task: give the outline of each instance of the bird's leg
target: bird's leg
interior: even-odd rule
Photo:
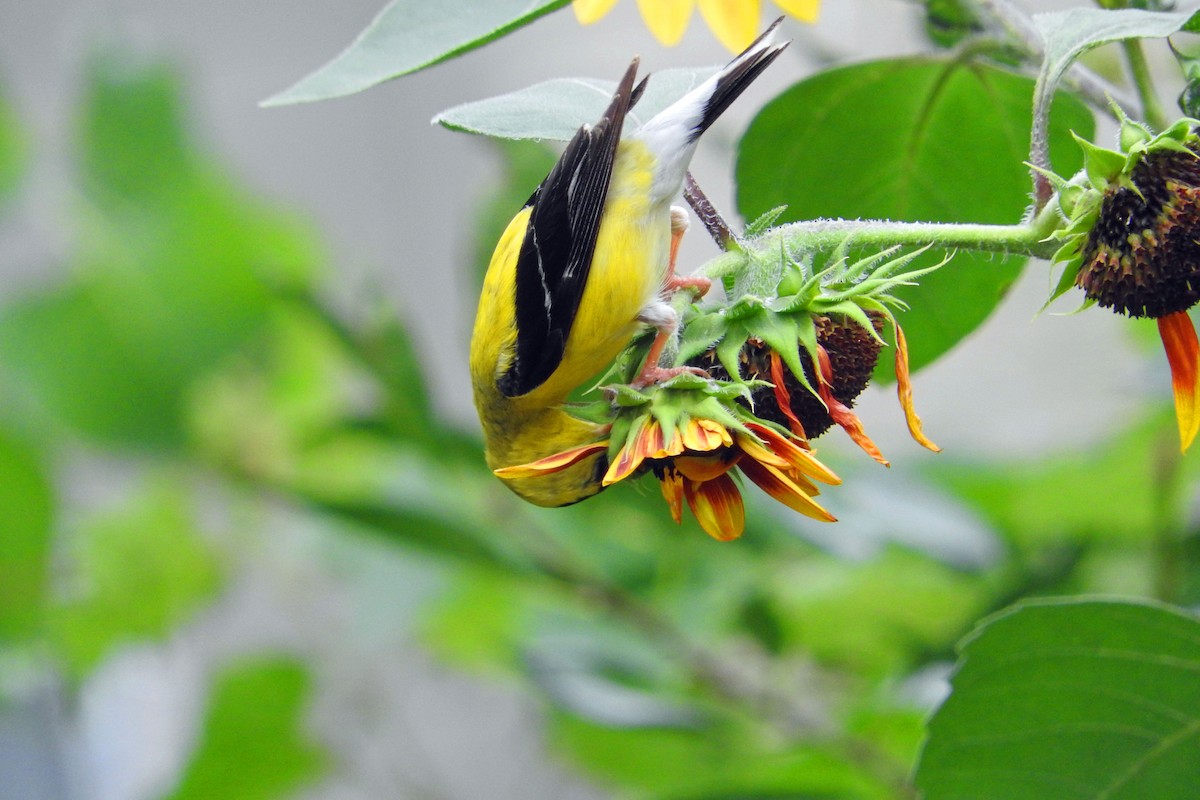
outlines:
[[[668,295],[674,292],[685,288],[694,290],[697,298],[702,297],[711,289],[711,279],[697,276],[683,277],[676,276],[676,264],[678,252],[683,235],[688,229],[690,224],[687,210],[679,206],[672,206],[670,210],[671,240],[667,274],[663,289],[663,293]]]
[[[708,377],[708,373],[701,368],[688,366],[664,368],[658,364],[666,345],[677,333],[679,322],[677,313],[667,302],[662,300],[642,310],[640,320],[655,326],[658,332],[650,347],[643,368],[631,385],[638,389],[687,373]],[[679,248],[683,235],[690,225],[686,209],[674,205],[670,212],[671,228],[671,240],[667,273],[660,295],[665,298],[682,289],[689,289],[695,292],[696,298],[704,296],[711,287],[711,280],[704,277],[679,277],[674,273]]]

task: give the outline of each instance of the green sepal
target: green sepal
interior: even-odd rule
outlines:
[[[718,311],[700,314],[685,321],[679,341],[676,363],[686,363],[709,349],[726,335],[727,321],[724,312]]]
[[[627,408],[645,405],[651,401],[651,396],[634,389],[627,383],[606,386],[605,391],[611,393],[614,405],[620,408]]]
[[[1127,163],[1126,154],[1101,147],[1076,135],[1072,134],[1084,153],[1085,170],[1089,181],[1094,188],[1103,192],[1125,170]]]
[[[745,325],[738,322],[729,326],[724,337],[717,345],[716,354],[719,361],[733,381],[742,381],[740,362],[740,354],[750,335]]]

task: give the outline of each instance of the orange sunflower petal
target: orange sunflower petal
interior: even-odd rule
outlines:
[[[617,458],[613,460],[602,480],[602,486],[608,486],[623,480],[633,474],[646,458],[662,448],[662,433],[661,428],[656,420],[651,419],[643,423],[638,429],[635,434],[618,453]]]
[[[832,485],[838,485],[842,482],[839,476],[816,458],[811,452],[782,436],[767,426],[756,423],[747,423],[747,427],[764,441],[768,449],[777,457],[784,461],[786,467],[819,481]]]
[[[777,406],[787,419],[792,432],[799,437],[807,438],[802,423],[794,413],[791,404],[791,400],[784,373],[782,359],[777,351],[771,350],[770,355],[770,373]]]
[[[861,421],[853,411],[832,395],[828,376],[832,374],[829,356],[823,347],[818,347],[819,375],[817,383],[818,393],[825,404],[832,420],[841,427],[850,437],[857,444],[875,460],[885,466],[891,466],[878,448],[866,433]]]
[[[744,529],[744,506],[739,490],[730,475],[722,475],[711,481],[699,482],[688,480],[684,482],[684,494],[693,513],[705,532],[719,541],[729,541],[740,537]]]
[[[1174,397],[1182,451],[1187,451],[1200,428],[1200,349],[1195,329],[1186,310],[1160,317],[1157,321],[1171,371]]]
[[[702,482],[713,480],[729,471],[739,460],[736,456],[732,458],[725,458],[718,456],[701,457],[697,456],[680,456],[673,460],[675,468],[685,477],[693,481]]]
[[[821,521],[834,522],[836,518],[816,502],[779,470],[745,458],[739,465],[742,472],[772,498],[803,515]]]
[[[610,12],[617,0],[573,0],[572,6],[578,22],[583,25],[589,25],[595,23]]]
[[[638,6],[642,17],[647,27],[661,44],[668,46],[677,44],[685,32],[695,4],[695,0],[638,0]]]
[[[664,498],[669,508],[672,518],[676,524],[681,524],[682,516],[683,488],[683,479],[679,472],[672,469],[666,469],[660,479],[660,487]]]
[[[775,4],[787,14],[806,23],[813,24],[818,21],[820,8],[820,0],[775,0]]]
[[[895,366],[895,372],[897,380],[897,393],[899,401],[904,412],[910,434],[915,441],[933,452],[940,452],[941,448],[926,437],[923,432],[921,419],[915,412],[912,395],[912,387],[910,379],[906,339],[900,326],[896,323],[895,328],[896,345]]]
[[[589,456],[607,449],[609,445],[609,440],[591,443],[548,456],[533,462],[500,468],[493,470],[496,476],[504,478],[522,478],[531,477],[541,474],[549,474],[561,471],[581,461]]]
[[[761,5],[760,0],[698,0],[700,11],[708,26],[719,41],[733,53],[738,53],[745,49],[756,37],[758,33]]]

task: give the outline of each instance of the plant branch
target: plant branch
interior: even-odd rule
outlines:
[[[730,228],[722,216],[701,189],[689,170],[685,175],[685,180],[683,192],[684,197],[718,246],[723,250],[728,251],[735,242],[735,238]]]

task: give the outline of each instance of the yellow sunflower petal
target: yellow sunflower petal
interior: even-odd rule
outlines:
[[[573,0],[572,7],[578,21],[581,25],[591,25],[609,13],[617,0]]]
[[[836,518],[816,502],[779,470],[745,458],[739,465],[742,472],[772,498],[803,515],[821,521],[834,522]]]
[[[684,484],[684,494],[693,513],[705,532],[719,541],[729,541],[740,537],[744,529],[744,507],[740,493],[734,481],[727,475],[722,475],[715,479],[703,483],[687,480]]]
[[[698,0],[700,11],[708,26],[720,42],[732,52],[739,53],[752,43],[758,34],[761,4],[759,0]]]
[[[906,339],[900,326],[896,323],[895,328],[896,343],[895,372],[897,380],[897,395],[905,416],[910,435],[915,441],[933,452],[940,452],[941,449],[924,435],[920,417],[916,414],[913,403],[911,382],[909,373],[908,354]]]
[[[1159,318],[1157,322],[1170,367],[1174,397],[1182,451],[1187,451],[1200,428],[1200,348],[1195,329],[1186,311],[1181,311]]]
[[[686,30],[696,0],[638,0],[638,6],[642,17],[647,27],[662,45],[671,46],[679,42]]]
[[[679,473],[672,469],[666,469],[660,480],[660,486],[664,499],[667,503],[673,520],[677,524],[681,524],[682,516],[683,488],[683,479]]]
[[[609,445],[609,440],[595,442],[561,452],[530,463],[499,468],[493,471],[496,476],[504,478],[522,478],[531,477],[541,474],[549,474],[561,471],[581,461],[589,456],[607,449]]]
[[[775,0],[775,4],[787,14],[806,23],[813,24],[817,22],[821,5],[820,0]]]
[[[682,443],[687,450],[698,452],[707,452],[723,446],[731,446],[734,440],[724,425],[712,420],[701,418],[692,418],[687,421],[682,432]]]

